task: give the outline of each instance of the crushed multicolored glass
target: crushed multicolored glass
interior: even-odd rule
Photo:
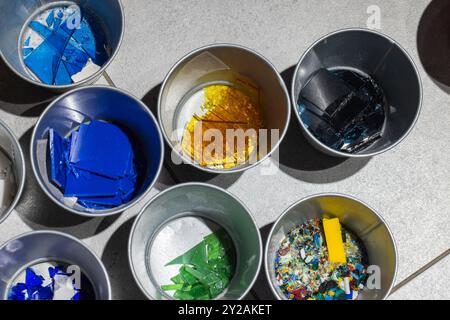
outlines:
[[[346,263],[333,263],[329,261],[329,253],[322,220],[313,219],[289,231],[276,254],[274,267],[276,282],[287,300],[356,300],[359,294],[365,287],[367,276],[368,259],[363,245],[359,239],[343,227],[341,229],[343,244],[347,261]]]

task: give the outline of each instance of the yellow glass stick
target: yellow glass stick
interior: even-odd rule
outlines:
[[[327,245],[329,257],[329,261],[333,263],[346,263],[347,261],[346,255],[343,242],[340,223],[338,217],[333,219],[324,219],[323,224]]]

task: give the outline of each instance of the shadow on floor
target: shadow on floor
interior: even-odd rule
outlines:
[[[48,229],[61,231],[82,239],[88,238],[100,233],[109,227],[117,220],[118,216],[99,218],[92,218],[92,219],[81,217],[66,211],[54,203],[41,189],[34,175],[31,165],[29,152],[32,130],[31,128],[19,140],[23,150],[26,164],[26,182],[24,191],[21,199],[16,209],[20,217],[28,226],[34,230],[48,230]]]
[[[56,98],[57,94],[41,88],[25,81],[19,77],[6,65],[4,61],[0,57],[0,108],[7,112],[17,116],[30,117],[38,117],[43,112],[50,102]]]
[[[353,175],[365,167],[371,158],[360,159],[346,158],[337,158],[328,156],[315,149],[306,139],[303,134],[297,117],[292,110],[292,113],[288,131],[280,146],[279,153],[279,157],[280,169],[289,175],[297,179],[310,183],[318,183],[318,184],[335,182],[343,180]],[[281,73],[290,93],[293,75],[295,70],[295,65]]]
[[[417,46],[420,59],[425,70],[435,83],[446,93],[450,93],[450,21],[449,17],[450,13],[450,1],[446,0],[433,0],[426,9],[421,18],[417,33]]]
[[[130,269],[128,257],[128,240],[134,222],[134,218],[124,223],[112,236],[107,243],[102,256],[102,260],[109,274],[112,288],[113,300],[146,300],[146,298],[137,285]]]
[[[252,295],[258,300],[278,300],[276,296],[271,292],[270,285],[267,279],[264,259],[263,260],[261,270],[259,274],[255,284],[251,291]],[[272,224],[267,225],[260,229],[262,239],[263,243],[263,250],[265,250],[270,232],[273,226],[273,222]],[[262,256],[264,257],[264,252]]]

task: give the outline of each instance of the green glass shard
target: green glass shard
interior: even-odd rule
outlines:
[[[214,299],[225,291],[230,283],[235,271],[236,261],[235,249],[232,240],[224,229],[205,237],[203,241],[187,252],[179,257],[168,263],[167,266],[174,265],[183,265],[180,269],[179,274],[170,280],[175,284],[161,287],[164,291],[171,291],[175,290],[174,298],[180,300],[207,300]]]

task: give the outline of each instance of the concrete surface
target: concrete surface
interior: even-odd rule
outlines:
[[[185,54],[201,46],[218,42],[231,42],[253,48],[273,62],[289,84],[294,66],[304,51],[319,37],[335,30],[350,27],[366,27],[368,5],[378,5],[381,10],[381,31],[397,40],[411,54],[421,73],[424,90],[423,110],[417,126],[409,138],[393,151],[369,160],[340,160],[323,156],[308,146],[294,120],[280,149],[280,170],[275,176],[262,176],[260,167],[238,175],[224,176],[207,175],[185,166],[174,166],[167,162],[162,177],[149,198],[175,183],[191,181],[208,182],[228,189],[246,203],[255,216],[263,234],[267,235],[270,225],[291,204],[309,195],[324,192],[338,192],[352,195],[370,204],[386,219],[396,239],[399,253],[398,284],[450,248],[450,153],[446,151],[450,146],[450,112],[450,96],[435,83],[422,68],[416,43],[416,35],[422,15],[431,0],[350,0],[346,1],[272,0],[223,1],[215,0],[184,0],[168,1],[123,0],[126,19],[126,30],[123,45],[119,54],[107,71],[115,85],[137,95],[154,111],[160,84],[172,65]],[[133,218],[147,201],[115,218],[85,220],[75,217],[52,204],[38,188],[28,163],[27,188],[20,204],[7,221],[0,226],[0,244],[21,233],[33,230],[52,229],[67,232],[80,238],[101,257],[110,273],[114,299],[138,299],[143,297],[133,282],[128,266],[126,246]],[[31,130],[38,116],[53,97],[25,84],[10,73],[4,65],[0,63],[0,116],[18,135],[27,157]],[[397,291],[392,298],[450,298],[450,293],[440,279],[447,277],[448,282],[449,259],[445,259]],[[261,277],[249,298],[272,298]],[[265,164],[277,163],[277,159],[268,159]],[[103,77],[99,83],[109,84]]]

